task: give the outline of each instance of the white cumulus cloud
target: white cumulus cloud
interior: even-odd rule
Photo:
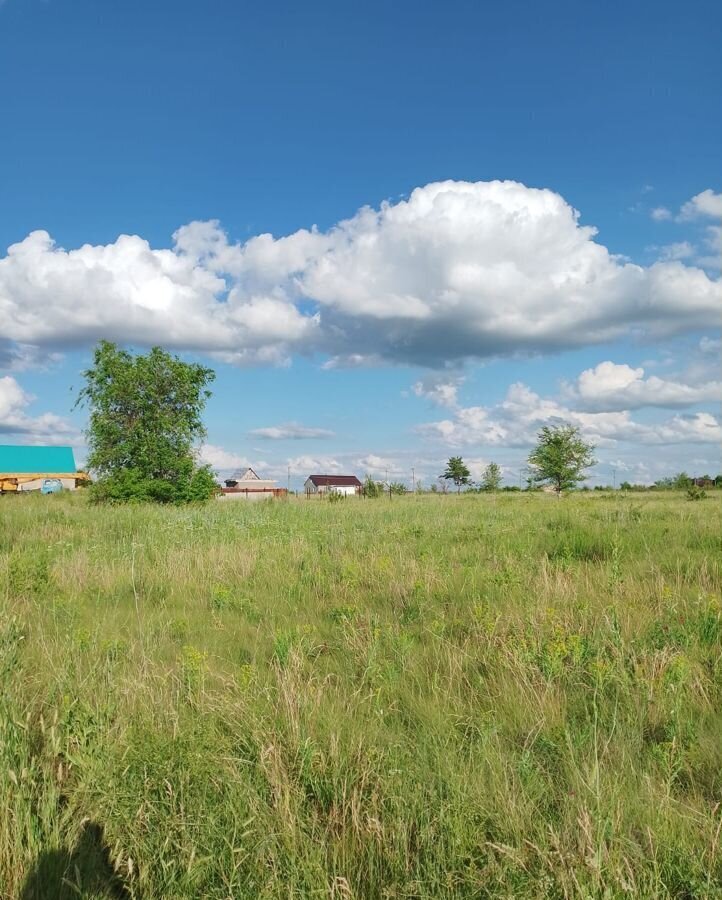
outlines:
[[[652,209],[650,214],[652,219],[655,221],[666,221],[672,219],[672,213],[667,207],[660,206]]]
[[[408,363],[437,367],[506,354],[553,351],[606,341],[626,334],[667,335],[717,324],[721,296],[720,281],[677,260],[664,260],[646,269],[615,256],[595,240],[595,229],[579,223],[579,214],[557,193],[512,182],[443,182],[418,187],[406,200],[363,209],[328,230],[302,229],[283,238],[260,234],[239,245],[230,242],[217,221],[189,223],[176,231],[171,248],[153,248],[141,236],[123,235],[110,244],[66,250],[56,246],[45,231],[37,231],[10,247],[0,263],[0,347],[48,353],[89,344],[102,337],[140,346],[154,344],[212,354],[235,365],[284,364],[295,354],[321,354],[329,366]],[[699,210],[712,208],[705,192],[694,199]]]
[[[633,368],[626,364],[616,364],[610,361],[605,361],[579,375],[574,385],[569,387],[568,394],[586,409],[607,411],[630,410],[649,406],[668,407],[684,407],[706,402],[718,402],[722,400],[722,380],[712,380],[697,384],[689,384],[660,378],[654,375],[645,377],[645,370],[641,367]]]
[[[704,217],[722,219],[722,193],[715,193],[712,189],[708,189],[693,197],[682,206],[679,215],[679,220],[686,221]]]
[[[451,408],[455,408],[458,404],[457,393],[464,380],[464,376],[430,375],[416,382],[412,387],[412,391],[416,396],[426,398],[436,405]]]
[[[28,415],[27,408],[36,398],[26,392],[14,378],[8,375],[0,378],[0,434],[20,436],[27,441],[34,442],[34,439],[42,439],[44,443],[67,444],[73,442],[78,443],[80,438],[76,429],[62,417],[47,412],[37,416]]]
[[[722,426],[711,413],[678,414],[667,420],[651,424],[634,421],[629,409],[596,412],[576,409],[554,399],[542,397],[523,383],[515,383],[508,388],[505,398],[494,406],[463,407],[456,410],[454,417],[421,425],[417,430],[423,436],[438,440],[452,447],[476,446],[527,447],[533,443],[540,428],[544,425],[568,423],[578,426],[586,438],[601,446],[613,446],[618,442],[632,442],[639,444],[717,443],[722,442]]]
[[[248,459],[245,457],[216,445],[205,443],[199,448],[198,457],[200,462],[209,465],[212,469],[223,472],[234,469],[247,467],[251,465]]]

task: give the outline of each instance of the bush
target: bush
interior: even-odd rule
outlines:
[[[178,472],[173,478],[163,479],[145,476],[139,470],[132,468],[119,470],[96,482],[89,488],[92,500],[99,503],[151,502],[164,503],[182,503],[206,501],[218,491],[214,477],[209,468],[205,466],[194,469],[191,462],[183,471]]]
[[[364,496],[370,498],[377,498],[382,496],[383,492],[383,485],[376,482],[369,476],[367,476],[364,483],[363,490]]]
[[[703,500],[706,496],[706,492],[701,488],[693,484],[687,489],[686,495],[688,500],[692,501]]]

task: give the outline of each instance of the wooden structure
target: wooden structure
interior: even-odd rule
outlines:
[[[27,445],[0,445],[0,493],[12,493],[39,490],[46,479],[56,479],[60,481],[64,489],[73,490],[77,487],[79,482],[91,480],[87,474],[76,470],[72,447],[54,447]]]
[[[221,499],[235,500],[233,499],[253,500],[268,499],[278,497],[284,497],[288,494],[286,489],[276,487],[276,480],[261,479],[253,469],[249,467],[244,472],[240,472],[225,480],[220,495]]]

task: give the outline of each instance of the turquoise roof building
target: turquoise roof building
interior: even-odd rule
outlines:
[[[76,466],[72,447],[54,446],[0,445],[0,477],[4,476],[33,474],[44,475],[75,474]]]

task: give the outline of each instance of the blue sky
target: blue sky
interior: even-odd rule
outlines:
[[[295,484],[312,470],[384,473],[431,480],[448,454],[460,452],[478,468],[494,458],[514,481],[535,430],[547,421],[574,421],[598,444],[597,480],[609,481],[612,467],[634,480],[650,480],[675,470],[719,470],[719,309],[722,10],[718,2],[555,3],[218,3],[7,0],[0,4],[1,141],[0,146],[0,429],[6,442],[72,442],[82,459],[83,414],[70,408],[92,345],[100,336],[140,348],[156,342],[215,366],[218,378],[208,412],[208,459],[221,469],[249,463],[283,480],[290,461]]]

